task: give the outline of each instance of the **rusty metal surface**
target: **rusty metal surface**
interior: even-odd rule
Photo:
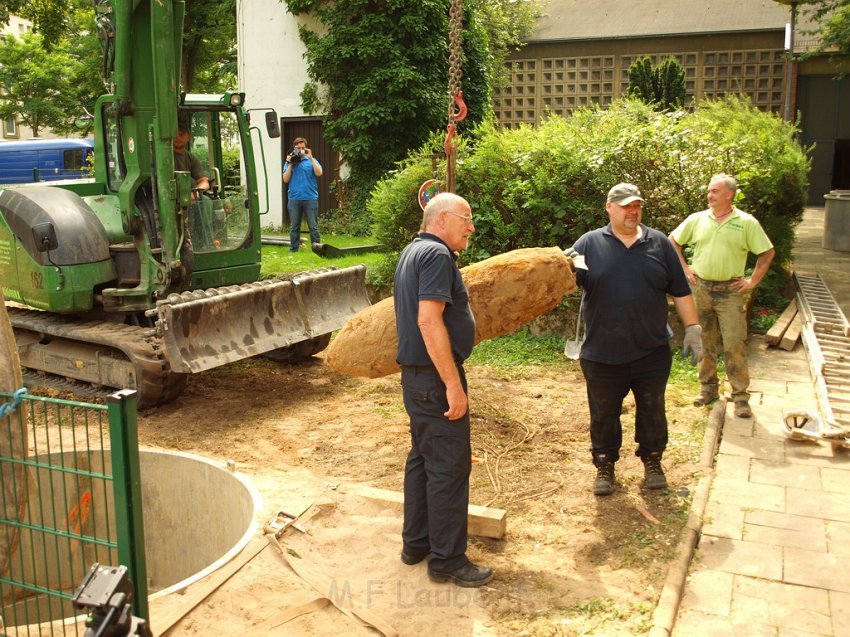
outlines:
[[[172,371],[163,356],[159,340],[151,329],[111,322],[82,320],[67,316],[15,307],[6,307],[14,330],[22,365],[30,382],[36,385],[66,389],[87,395],[99,395],[111,389],[131,388],[138,390],[140,407],[170,401],[181,393],[186,383],[185,376]]]
[[[341,328],[350,317],[369,305],[365,284],[365,266],[359,265],[346,268],[327,268],[245,285],[172,295],[156,305],[157,329],[162,338],[168,360],[173,371],[195,373],[320,336]]]

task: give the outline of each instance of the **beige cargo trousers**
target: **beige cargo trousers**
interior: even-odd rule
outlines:
[[[697,278],[696,283],[693,287],[699,322],[702,327],[702,338],[704,349],[704,355],[699,367],[699,376],[702,396],[714,398],[720,395],[717,368],[717,358],[721,348],[724,355],[726,374],[732,389],[732,401],[748,401],[749,375],[747,357],[747,312],[751,291],[740,293],[733,287],[734,280],[718,282],[708,281]]]

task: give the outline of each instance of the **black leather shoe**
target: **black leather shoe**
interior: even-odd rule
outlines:
[[[403,550],[402,549],[401,556],[401,561],[406,565],[414,565],[419,563],[423,561],[430,553],[409,553]]]
[[[481,567],[470,562],[462,567],[450,572],[446,572],[434,571],[429,568],[428,573],[430,580],[434,582],[453,582],[459,586],[464,587],[478,587],[488,583],[493,579],[494,574],[493,570],[487,567]]]

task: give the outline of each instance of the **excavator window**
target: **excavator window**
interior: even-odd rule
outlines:
[[[194,201],[189,212],[193,249],[198,254],[227,251],[243,247],[249,239],[250,213],[246,205],[245,189],[241,182],[240,167],[242,153],[237,118],[232,111],[206,111],[182,112],[180,117],[187,117],[192,140],[188,149],[200,162],[211,184],[211,190]]]

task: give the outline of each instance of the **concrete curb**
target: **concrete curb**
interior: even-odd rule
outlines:
[[[726,400],[721,398],[713,406],[708,416],[700,464],[705,473],[698,482],[690,508],[688,522],[677,545],[676,556],[670,565],[665,582],[653,615],[653,624],[648,637],[669,637],[672,633],[681,599],[686,583],[689,568],[694,552],[699,540],[710,489],[714,476],[714,458],[719,445],[725,418]]]

